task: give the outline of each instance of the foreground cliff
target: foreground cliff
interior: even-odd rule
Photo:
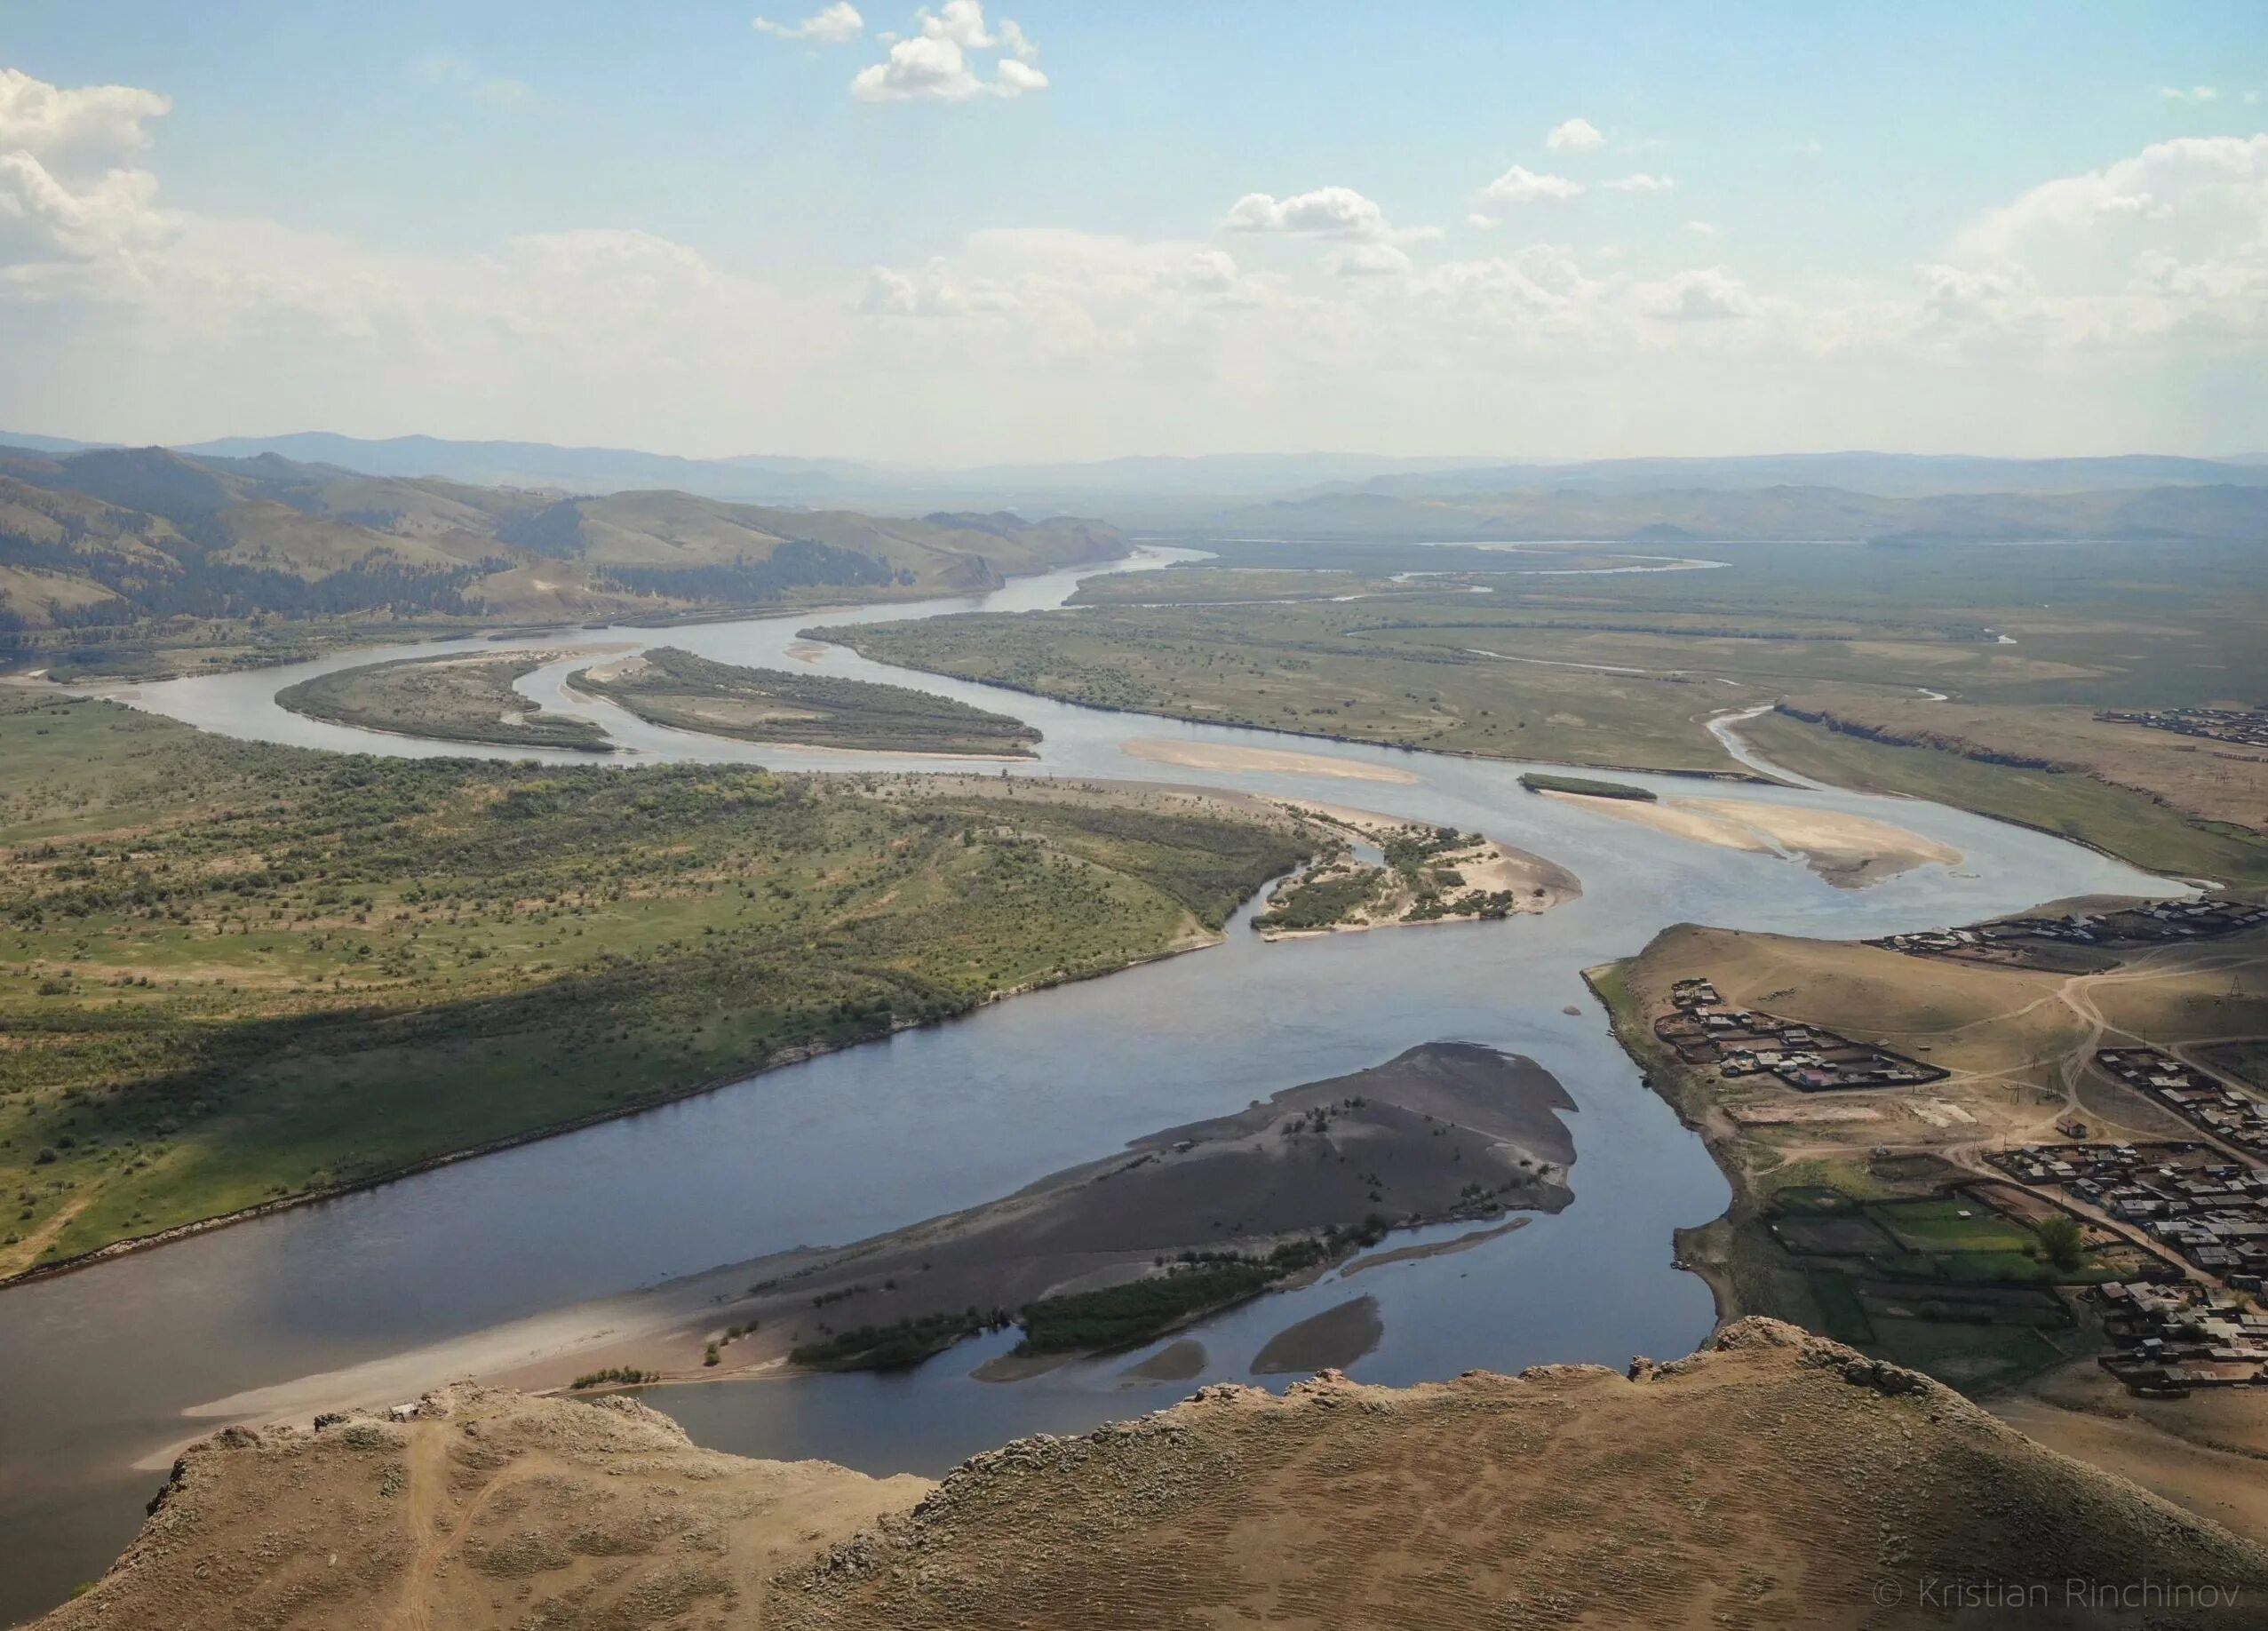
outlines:
[[[2044,1451],[1945,1388],[1769,1320],[1731,1326],[1700,1356],[1621,1375],[1567,1366],[1391,1391],[1325,1376],[1283,1396],[1217,1387],[1168,1412],[1082,1437],[1028,1439],[975,1459],[943,1481],[875,1480],[826,1465],[757,1462],[695,1449],[669,1420],[623,1398],[591,1404],[461,1388],[429,1397],[408,1420],[352,1419],[307,1431],[223,1435],[184,1457],[139,1539],[93,1590],[41,1621],[43,1629],[489,1627],[911,1628],[1193,1627],[1243,1623],[1322,1627],[1928,1625],[2025,1591],[2045,1625],[2144,1623],[2142,1611],[2073,1604],[2151,1601],[2147,1624],[2253,1624],[2268,1595],[2268,1552],[2118,1480]]]

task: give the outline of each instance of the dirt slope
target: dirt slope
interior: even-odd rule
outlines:
[[[623,1399],[591,1404],[464,1388],[434,1396],[410,1422],[354,1420],[307,1432],[227,1436],[186,1456],[143,1535],[94,1590],[40,1622],[44,1631],[163,1625],[195,1631],[242,1627],[710,1627],[772,1631],[1266,1626],[1319,1627],[1909,1626],[1946,1623],[1946,1593],[2037,1583],[2041,1625],[2140,1624],[2138,1616],[2071,1608],[2066,1581],[2238,1592],[2233,1611],[2158,1609],[2150,1625],[2249,1624],[2268,1595],[2268,1552],[2114,1477],[2048,1452],[1945,1388],[1771,1321],[1731,1326],[1701,1355],[1665,1366],[1555,1367],[1391,1391],[1325,1374],[1280,1398],[1246,1388],[1210,1388],[1175,1409],[1081,1437],[1027,1439],[973,1460],[935,1488],[910,1477],[879,1482],[824,1465],[754,1462],[694,1449],[667,1420]]]

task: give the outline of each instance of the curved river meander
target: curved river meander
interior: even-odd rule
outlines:
[[[131,1533],[158,1474],[132,1465],[213,1424],[182,1413],[203,1404],[799,1244],[839,1244],[992,1197],[1154,1130],[1224,1113],[1286,1086],[1365,1067],[1436,1038],[1475,1040],[1534,1056],[1577,1100],[1573,1205],[1476,1249],[1365,1276],[1386,1332],[1355,1374],[1389,1383],[1554,1360],[1610,1363],[1689,1352],[1713,1322],[1707,1288],[1672,1263],[1672,1231],[1716,1216],[1729,1194],[1715,1166],[1615,1045],[1578,971],[1632,952],[1679,920],[1843,938],[1963,921],[2081,893],[2169,894],[2175,887],[2081,847],[1945,808],[1820,788],[1760,788],[1744,797],[1871,813],[1958,847],[1966,858],[1847,892],[1774,856],[1700,847],[1521,792],[1521,766],[1104,712],[879,665],[832,648],[819,672],[909,684],[1021,716],[1046,733],[1039,760],[1016,773],[1176,781],[1330,800],[1483,831],[1570,866],[1585,895],[1541,917],[1264,944],[1236,924],[1223,946],[998,1005],[965,1019],[774,1071],[696,1099],[0,1293],[0,1622],[39,1609],[99,1571]],[[967,1344],[909,1376],[818,1378],[654,1390],[704,1442],[735,1450],[932,1473],[1018,1432],[1074,1429],[1165,1404],[1198,1384],[1118,1385],[1125,1357],[1008,1386],[967,1379],[998,1341]],[[385,755],[478,751],[329,726],[277,710],[273,693],[313,672],[444,648],[428,645],[141,688],[126,699],[215,732]],[[577,640],[676,644],[727,662],[781,665],[797,629],[821,624],[1058,606],[1084,575],[1160,564],[1178,552],[1149,551],[1133,562],[1027,577],[984,598],[674,628],[590,631]],[[647,760],[748,760],[783,769],[935,768],[934,762],[763,748],[658,728],[560,688],[577,659],[532,673],[521,688],[548,706],[595,718]],[[1159,767],[1120,752],[1134,737],[1298,748],[1414,774],[1409,784]],[[1273,1332],[1354,1293],[1327,1280],[1237,1310],[1202,1328],[1210,1380],[1238,1378]],[[1676,777],[1627,776],[1667,792],[1692,789]]]

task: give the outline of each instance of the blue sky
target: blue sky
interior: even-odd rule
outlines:
[[[119,4],[19,0],[0,11],[0,339],[36,365],[0,380],[0,424],[73,435],[173,438],[311,428],[623,442],[695,452],[793,451],[936,462],[1322,446],[1566,456],[1862,444],[1996,451],[2233,450],[2267,446],[2268,220],[2268,8],[2135,5],[862,5],[800,41],[756,30],[752,4]],[[805,0],[767,14],[790,31],[823,9]]]

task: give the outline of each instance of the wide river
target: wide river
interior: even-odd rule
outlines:
[[[1578,971],[1634,952],[1676,921],[1846,938],[1966,921],[2081,893],[2166,895],[2180,887],[2047,836],[1940,807],[1816,787],[1744,789],[1740,797],[1869,814],[1955,847],[1965,857],[1852,892],[1775,856],[1703,847],[1522,792],[1519,766],[1099,712],[875,664],[832,647],[816,672],[908,684],[1023,717],[1046,733],[1039,760],[1013,773],[1162,780],[1334,801],[1484,832],[1566,864],[1583,879],[1582,899],[1539,917],[1264,944],[1237,920],[1222,946],[1000,1004],[959,1021],[770,1072],[696,1099],[0,1293],[0,1625],[42,1610],[101,1571],[131,1536],[161,1475],[133,1465],[214,1424],[200,1405],[800,1244],[840,1244],[993,1197],[1155,1130],[1230,1111],[1283,1087],[1365,1067],[1434,1039],[1476,1040],[1537,1058],[1576,1099],[1574,1205],[1483,1246],[1261,1300],[1200,1328],[1209,1380],[1237,1379],[1276,1330],[1361,1292],[1379,1298],[1385,1336],[1353,1373],[1395,1384],[1479,1367],[1683,1355],[1712,1325],[1709,1293],[1672,1261],[1672,1231],[1716,1216],[1729,1194],[1715,1166],[1614,1043]],[[871,1470],[935,1471],[1019,1432],[1074,1429],[1171,1402],[1198,1383],[1122,1386],[1123,1357],[1011,1385],[967,1379],[1000,1339],[959,1349],[914,1373],[653,1389],[701,1441],[744,1452],[825,1457]],[[477,750],[329,726],[275,708],[277,689],[320,671],[449,648],[430,645],[339,655],[309,664],[143,686],[125,699],[218,733],[378,754],[465,754]],[[590,631],[574,643],[675,644],[724,661],[784,666],[796,630],[822,624],[1059,606],[1083,576],[1163,565],[1177,552],[1150,550],[1131,561],[1023,578],[983,598],[674,628]],[[551,664],[521,683],[547,706],[596,718],[643,760],[756,761],[777,768],[935,768],[934,762],[760,747],[659,728],[560,688],[584,657]],[[1311,752],[1415,777],[1395,782],[1162,767],[1121,751],[1134,737]],[[1667,794],[1696,791],[1688,779],[1630,775]]]

